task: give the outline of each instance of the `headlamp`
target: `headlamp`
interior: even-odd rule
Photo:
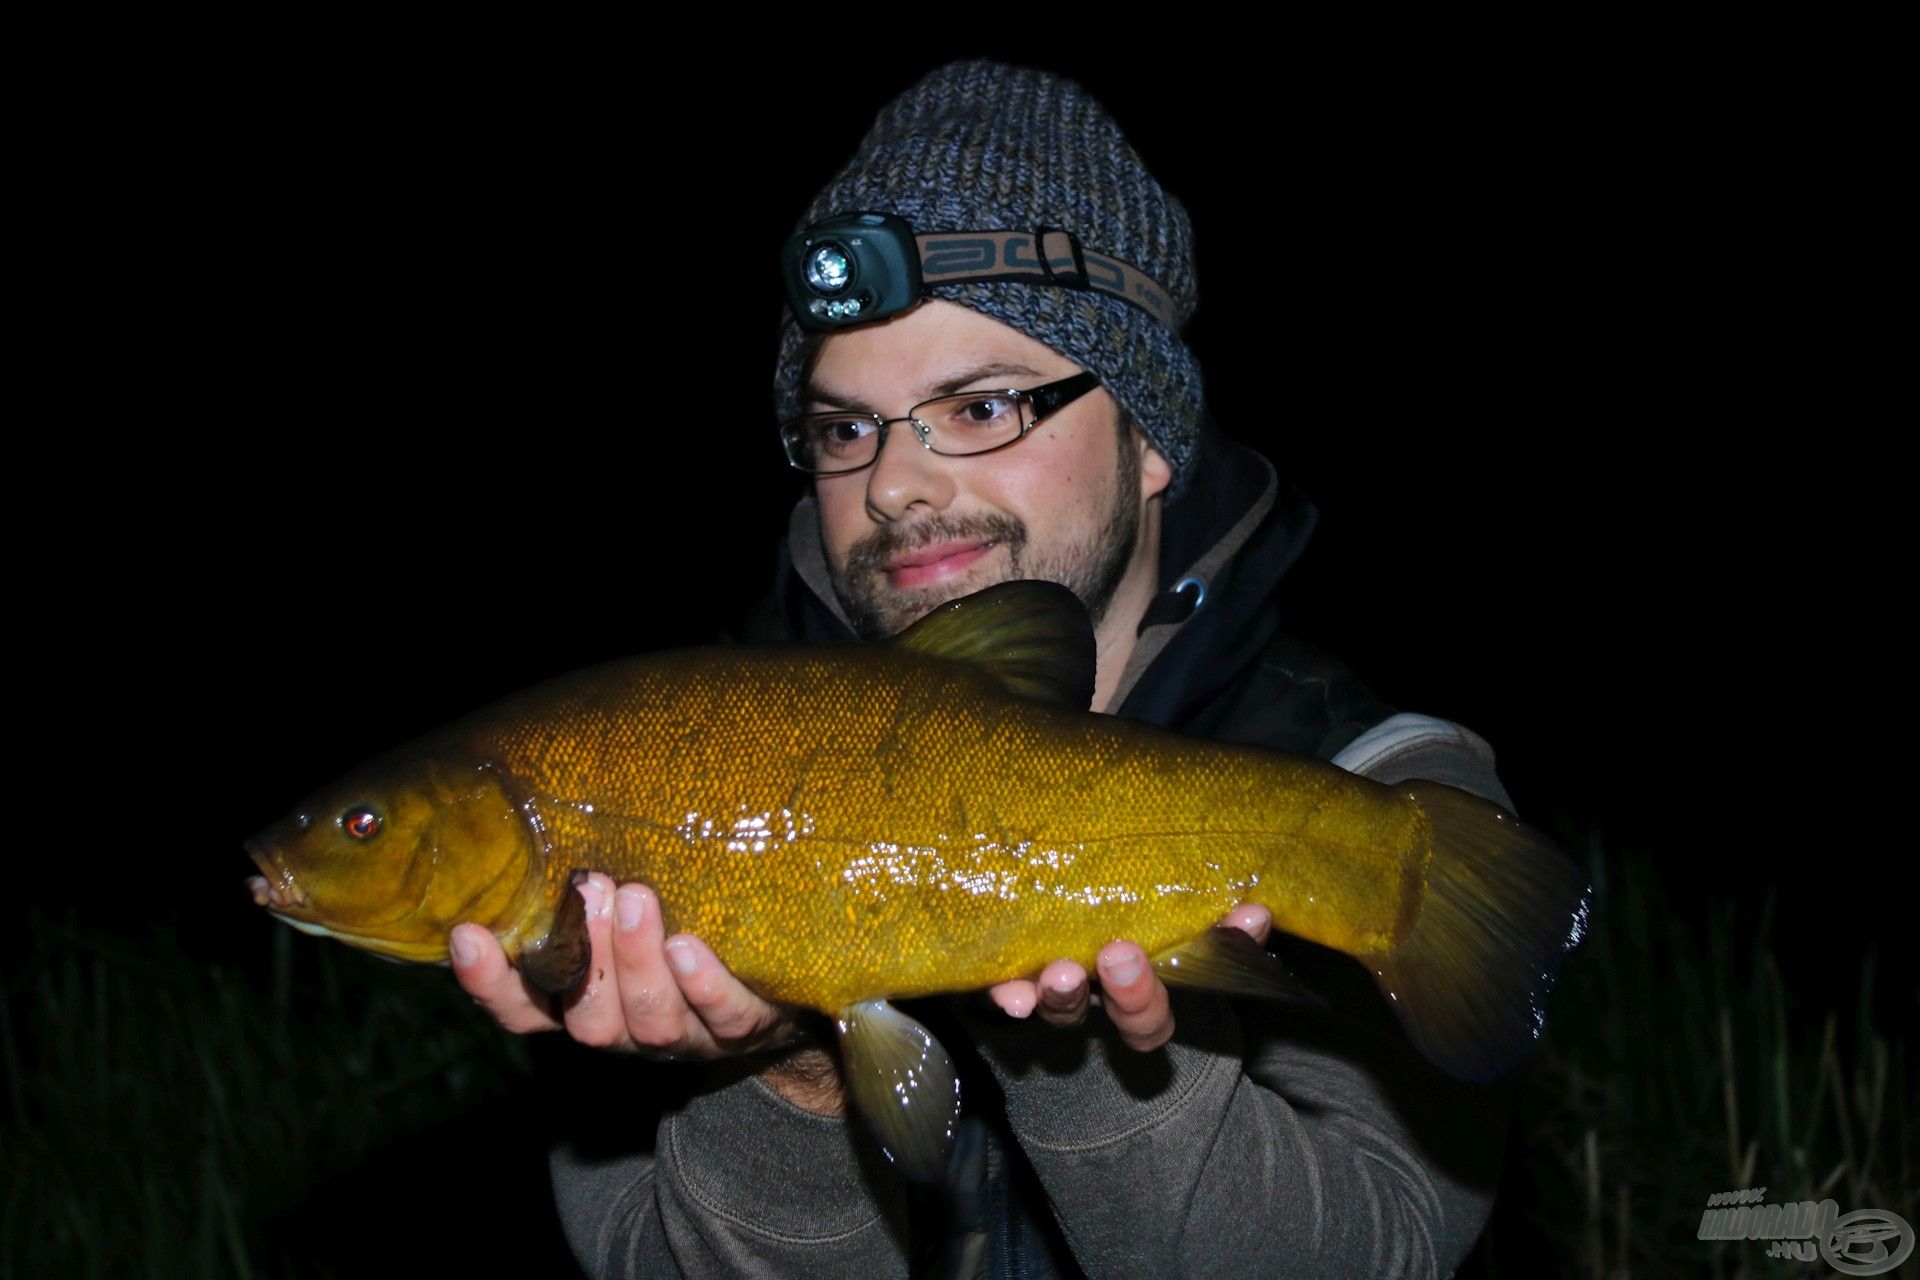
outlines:
[[[876,213],[855,213],[827,219],[790,238],[782,255],[783,275],[792,309],[803,328],[823,330],[879,319],[906,309],[921,297],[920,259],[911,227],[898,216]]]
[[[930,293],[932,285],[992,280],[1106,292],[1146,311],[1163,323],[1175,328],[1166,291],[1150,277],[1120,259],[1084,249],[1071,232],[1043,225],[1028,231],[989,230],[918,233],[900,216],[875,212],[853,212],[826,218],[789,237],[781,253],[781,272],[792,313],[803,330],[818,332],[884,319],[905,310]]]

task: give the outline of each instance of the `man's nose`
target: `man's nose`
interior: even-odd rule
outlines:
[[[914,507],[921,506],[933,511],[944,510],[955,494],[948,460],[926,449],[911,421],[903,419],[892,423],[868,475],[866,504],[873,518],[892,521],[907,517]]]

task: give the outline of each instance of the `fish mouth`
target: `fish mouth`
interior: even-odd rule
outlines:
[[[244,847],[249,855],[264,874],[247,878],[247,884],[255,903],[277,914],[307,906],[307,895],[295,883],[292,874],[276,853],[255,841],[247,841]]]
[[[297,883],[277,851],[257,839],[245,842],[245,850],[264,874],[248,877],[246,882],[255,904],[267,909],[270,915],[301,932],[318,937],[334,939],[368,951],[389,960],[446,964],[449,958],[446,940],[424,941],[400,941],[348,930],[313,918],[325,919],[324,911],[309,910],[309,895]]]

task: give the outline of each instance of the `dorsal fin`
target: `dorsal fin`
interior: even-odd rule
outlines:
[[[1090,707],[1094,686],[1096,650],[1091,623],[1085,607],[1071,590],[1056,583],[1034,580],[1006,581],[941,605],[888,642],[933,657],[970,664],[995,678],[1011,694],[1079,709]]]

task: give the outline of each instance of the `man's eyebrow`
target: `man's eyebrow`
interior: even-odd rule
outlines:
[[[922,400],[955,392],[979,380],[990,377],[1014,376],[1028,378],[1045,377],[1037,371],[1017,362],[993,361],[961,371],[923,389]],[[822,384],[810,376],[802,388],[803,403],[825,405],[884,416],[884,412],[855,395],[839,392]]]

